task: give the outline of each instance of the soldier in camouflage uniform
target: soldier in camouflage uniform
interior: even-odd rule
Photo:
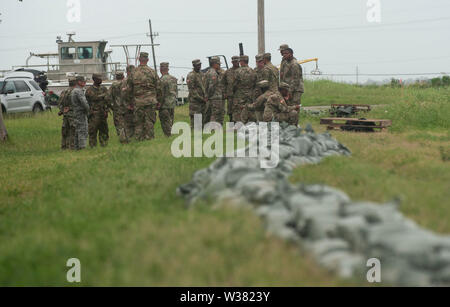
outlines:
[[[240,66],[239,65],[239,56],[233,56],[232,58],[232,62],[233,66],[225,72],[223,80],[224,82],[224,87],[225,93],[224,97],[227,101],[227,113],[229,117],[230,122],[233,122],[233,115],[232,117],[233,111],[232,107],[233,103],[233,83],[236,76],[236,73]]]
[[[74,115],[75,131],[75,150],[81,150],[86,148],[87,139],[88,137],[88,115],[90,110],[88,102],[87,102],[83,88],[85,87],[86,83],[85,78],[79,75],[76,79],[76,87],[73,89],[71,97],[71,108],[73,108]]]
[[[263,118],[266,123],[271,121],[278,122],[283,122],[292,123],[298,116],[298,112],[300,108],[300,105],[288,106],[281,93],[277,92],[269,97],[266,103]],[[289,90],[290,86],[287,84],[282,82],[280,85],[280,91]]]
[[[302,68],[298,63],[297,59],[293,55],[293,51],[290,47],[282,51],[283,57],[283,61],[280,72],[280,81],[289,84],[290,86],[291,93],[294,104],[300,106],[301,104],[301,97],[304,92],[304,88]],[[298,124],[298,119],[296,124]]]
[[[223,79],[224,75],[223,70],[220,69],[220,58],[212,58],[211,61],[212,68],[205,74],[205,90],[209,105],[211,109],[211,117],[210,121],[218,123],[223,126],[224,122],[225,113],[224,94],[224,84]]]
[[[161,96],[159,100],[161,104],[159,112],[159,116],[164,134],[168,137],[171,137],[171,132],[174,121],[174,109],[176,104],[177,98],[177,79],[169,74],[169,63],[165,62],[160,64],[160,72],[162,76],[160,80],[161,85],[161,89],[160,94]]]
[[[189,104],[189,111],[191,126],[192,130],[194,127],[194,114],[201,114],[205,119],[205,113],[207,109],[207,104],[208,100],[206,96],[205,91],[203,76],[201,70],[201,61],[197,59],[192,61],[193,67],[193,71],[188,74],[187,79],[187,83],[189,91],[189,97],[188,95]]]
[[[111,107],[112,107],[114,123],[116,130],[117,134],[119,138],[122,143],[126,141],[125,134],[124,124],[124,120],[125,106],[121,98],[122,84],[124,77],[124,72],[116,72],[115,76],[117,81],[114,81],[109,89],[109,94],[108,92]]]
[[[160,89],[160,81],[156,72],[147,65],[149,58],[148,59],[149,54],[146,52],[141,52],[139,58],[140,64],[127,80],[127,85],[134,98],[135,106],[135,136],[138,141],[150,140],[154,138],[154,126],[156,122],[156,109],[159,108],[159,104],[157,100],[158,92]]]
[[[62,92],[58,101],[58,106],[61,111],[57,114],[63,117],[62,130],[62,134],[61,149],[65,150],[68,149],[72,150],[75,149],[75,129],[74,114],[73,109],[71,106],[71,95],[76,83],[75,77],[69,77],[69,89],[67,89]]]
[[[127,84],[127,79],[123,79],[121,85],[121,99],[125,107],[124,109],[124,113],[123,117],[124,121],[125,137],[125,142],[127,143],[134,137],[135,123],[134,109],[135,109],[134,103],[134,99],[133,94]],[[128,79],[133,73],[136,66],[130,65],[126,67],[127,75]]]
[[[92,78],[95,83],[86,90],[86,98],[90,106],[89,121],[89,144],[91,148],[96,147],[98,138],[101,146],[103,147],[107,146],[109,138],[109,133],[107,120],[110,107],[110,103],[109,99],[108,90],[105,86],[102,86],[102,76],[99,74],[93,74]]]
[[[258,97],[254,103],[248,105],[247,108],[250,112],[251,111],[255,112],[256,116],[258,122],[262,121],[265,119],[263,117],[266,104],[268,100],[272,95],[276,94],[276,91],[273,91],[270,87],[270,82],[266,80],[263,80],[259,82],[258,81],[257,85],[260,90],[262,94]]]
[[[284,44],[282,45],[281,45],[279,49],[277,50],[279,50],[282,57],[282,61],[280,65],[280,70],[278,71],[281,71],[283,67],[283,66],[285,63],[286,62],[283,56],[283,51],[284,51],[290,48],[289,45],[285,44]],[[281,80],[280,81],[281,83]]]
[[[254,69],[257,77],[256,79],[256,83],[258,83],[264,80],[268,80],[271,84],[272,74],[269,68],[265,67],[265,63],[264,60],[263,55],[260,54],[255,56],[257,67]],[[257,87],[255,89],[255,99],[262,95],[261,88]],[[275,90],[278,88],[276,87],[271,89]]]
[[[271,89],[273,90],[277,90],[279,86],[280,81],[279,74],[279,69],[275,66],[272,64],[271,59],[272,58],[271,53],[265,53],[263,56],[265,64],[265,65],[271,72],[271,79],[267,81],[273,82],[270,85]]]
[[[248,56],[240,56],[240,67],[236,73],[236,77],[233,84],[233,95],[234,99],[233,106],[233,120],[237,122],[241,122],[245,124],[251,121],[256,121],[256,118],[252,112],[248,112],[246,105],[252,103],[254,99],[255,92],[256,80],[257,76],[254,70],[248,66],[249,60]]]

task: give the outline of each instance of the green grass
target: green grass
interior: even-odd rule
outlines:
[[[70,258],[79,258],[82,266],[82,285],[213,286],[256,286],[347,285],[351,283],[338,280],[315,265],[313,261],[296,247],[266,236],[259,220],[251,212],[229,209],[213,210],[206,204],[187,211],[184,201],[174,193],[178,185],[189,182],[194,172],[210,164],[213,159],[174,159],[170,153],[170,141],[165,138],[158,124],[155,141],[121,146],[116,136],[112,137],[109,147],[86,150],[82,152],[63,152],[59,150],[60,119],[53,113],[35,117],[23,116],[7,117],[6,122],[11,139],[8,143],[0,146],[0,285],[66,285],[66,261]],[[187,120],[187,107],[177,109],[177,120]],[[114,129],[110,126],[111,136]]]
[[[214,159],[174,159],[170,153],[171,140],[164,138],[159,123],[156,128],[156,141],[120,145],[110,124],[111,141],[107,148],[88,149],[82,152],[63,152],[59,150],[61,119],[52,112],[37,116],[7,116],[5,120],[10,137],[9,142],[0,145],[0,285],[66,285],[66,261],[70,258],[80,258],[82,267],[82,285],[211,286],[300,286],[367,285],[350,281],[342,281],[317,266],[311,258],[294,246],[266,236],[261,223],[252,212],[227,208],[212,210],[210,204],[201,204],[190,210],[186,209],[184,201],[175,194],[176,187],[190,181],[194,172],[209,165]],[[398,196],[404,200],[402,211],[422,225],[439,232],[448,233],[450,168],[448,162],[450,138],[445,125],[421,128],[420,115],[409,130],[403,123],[391,133],[374,135],[337,132],[333,134],[353,151],[352,158],[331,158],[316,166],[308,166],[297,169],[291,178],[292,182],[323,183],[340,188],[356,199],[383,202]],[[305,99],[326,99],[326,82],[323,90],[314,89],[307,83]],[[186,106],[176,110],[176,121],[188,119]],[[357,88],[354,96],[376,96],[372,89],[362,90]],[[437,98],[426,103],[446,108],[445,102]],[[317,117],[300,120],[311,122],[317,130],[324,131],[317,123]],[[347,85],[342,85],[342,95],[351,93]],[[332,84],[338,90],[340,85]]]
[[[446,99],[447,105],[450,100],[450,88],[429,88],[423,89],[412,87],[407,87],[403,89],[399,88],[393,88],[386,86],[360,86],[349,84],[343,84],[325,80],[311,81],[306,80],[305,83],[306,92],[302,98],[302,102],[304,106],[327,106],[333,104],[358,104],[381,105],[398,105],[403,102],[420,103],[442,99]]]

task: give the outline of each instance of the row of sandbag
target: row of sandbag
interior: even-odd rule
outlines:
[[[191,182],[178,188],[178,193],[184,197],[192,204],[201,199],[207,199],[217,204],[232,203],[244,206],[251,205],[264,220],[267,231],[279,237],[296,243],[313,254],[318,263],[342,277],[359,277],[365,281],[368,269],[367,261],[374,258],[380,260],[382,282],[395,285],[427,286],[434,285],[450,285],[450,238],[434,234],[421,228],[401,214],[396,203],[382,205],[368,202],[352,202],[346,194],[338,190],[322,185],[294,185],[288,182],[288,177],[294,168],[306,164],[318,163],[325,157],[336,155],[350,155],[350,151],[328,134],[317,134],[309,127],[303,132],[301,128],[282,126],[279,135],[279,145],[273,144],[268,146],[279,146],[280,163],[275,169],[262,169],[259,158],[219,158],[208,168],[195,173]]]

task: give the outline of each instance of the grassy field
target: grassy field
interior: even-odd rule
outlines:
[[[155,141],[121,146],[110,125],[112,138],[107,148],[88,149],[82,152],[63,152],[59,150],[61,120],[53,112],[37,116],[22,116],[6,117],[6,124],[11,140],[0,146],[0,285],[69,285],[66,280],[66,260],[79,257],[82,267],[82,285],[213,286],[301,286],[366,285],[339,279],[318,267],[311,258],[296,247],[265,235],[260,222],[251,212],[233,209],[212,210],[206,203],[189,210],[175,193],[176,186],[189,181],[196,170],[208,166],[214,159],[174,159],[170,153],[171,141],[164,137],[158,123]],[[447,121],[424,128],[415,119],[409,127],[399,123],[391,133],[374,135],[333,132],[335,136],[353,151],[352,158],[331,158],[316,166],[307,166],[295,171],[291,181],[311,183],[322,182],[342,189],[356,199],[382,201],[398,197],[404,200],[402,208],[404,213],[426,227],[444,233],[450,232],[449,184],[450,180],[449,154],[450,140]],[[439,99],[421,102],[432,110],[443,108],[437,113],[438,118],[450,110],[444,94]],[[317,96],[325,102],[328,84],[321,90],[307,83],[305,101]],[[188,119],[186,106],[176,110],[177,121]],[[309,121],[318,131],[325,131],[314,117],[303,118],[302,122]],[[346,85],[342,85],[341,97],[352,96]],[[361,96],[359,103],[365,101],[365,91],[358,89],[356,95]],[[392,117],[402,109],[390,109]],[[377,96],[369,89],[366,96]],[[338,91],[341,85],[333,85]]]

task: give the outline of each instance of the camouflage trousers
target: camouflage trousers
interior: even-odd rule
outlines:
[[[149,140],[154,139],[154,126],[156,122],[156,118],[157,116],[155,108],[153,105],[148,105],[144,106],[136,106],[135,113],[134,112],[135,118],[135,136],[136,140],[141,141]]]
[[[167,137],[171,137],[171,132],[174,121],[174,110],[175,109],[172,108],[168,109],[163,109],[159,111],[159,118],[161,123],[162,129],[164,133]]]
[[[264,116],[263,118],[264,112],[264,110],[256,110],[254,111],[257,122],[261,122],[264,121]]]
[[[126,109],[123,115],[124,124],[125,132],[128,141],[129,141],[134,137],[135,133],[135,119],[134,110],[132,110]]]
[[[292,100],[295,106],[296,105],[301,105],[301,100],[303,93],[301,92],[294,92],[292,95]],[[288,123],[291,125],[293,125],[298,126],[299,122],[299,112],[297,112],[297,116],[296,118],[292,118],[291,116],[291,121]]]
[[[123,119],[123,112],[118,109],[114,109],[116,110],[113,110],[113,117],[114,125],[116,129],[117,136],[120,136],[121,130],[124,126]]]
[[[80,150],[85,149],[87,145],[88,133],[88,120],[86,115],[76,115],[74,119],[75,129],[74,144],[75,150]]]
[[[199,114],[201,114],[203,117],[203,123],[205,119],[205,112],[207,107],[205,103],[203,102],[191,101],[193,102],[189,102],[189,111],[190,119],[191,129],[194,129],[194,115]]]
[[[216,122],[222,125],[223,127],[225,116],[225,104],[224,100],[211,100],[210,102],[211,116],[210,121],[212,122]]]
[[[289,124],[290,125],[294,125],[294,126],[298,125],[299,117],[299,113],[296,111],[289,111],[291,112],[286,112],[280,113],[275,115],[275,121],[281,122],[285,122]]]
[[[227,102],[227,113],[229,117],[230,122],[233,122],[233,99],[232,97],[228,97]]]
[[[252,122],[257,122],[257,117],[256,112],[252,110],[248,110],[246,107],[246,103],[239,102],[235,101],[233,105],[233,118],[234,122],[241,122],[245,124]]]
[[[211,120],[212,112],[211,101],[209,101],[204,105],[203,116],[203,126],[212,121]]]
[[[107,117],[103,111],[94,111],[89,118],[89,143],[90,147],[97,147],[97,137],[102,147],[107,146],[109,138],[109,132],[108,128]]]
[[[61,132],[62,136],[61,145],[61,149],[65,150],[67,149],[74,150],[75,148],[75,134],[76,132],[74,118],[69,116],[63,116],[63,120]]]

